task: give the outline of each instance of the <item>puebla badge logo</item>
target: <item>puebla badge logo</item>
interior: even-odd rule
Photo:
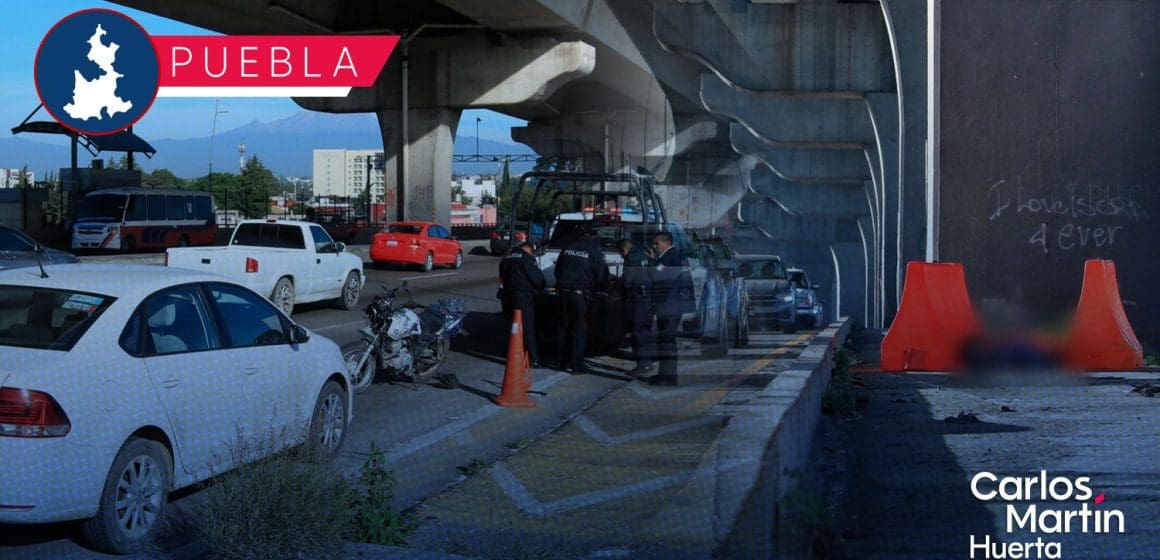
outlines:
[[[346,97],[353,88],[373,86],[400,38],[396,35],[271,35],[251,36],[197,35],[150,35],[136,21],[116,11],[98,8],[79,11],[63,18],[43,37],[34,66],[36,88],[45,109],[63,126],[80,134],[95,136],[115,134],[133,125],[146,114],[157,97]]]
[[[138,23],[127,16],[111,10],[93,9],[74,13],[59,21],[45,36],[38,50],[34,66],[34,83],[44,108],[63,126],[78,133],[95,136],[112,134],[128,128],[145,115],[157,95],[160,74],[158,58],[149,35]]]

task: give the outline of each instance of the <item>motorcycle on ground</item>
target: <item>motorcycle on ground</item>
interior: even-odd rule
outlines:
[[[360,330],[361,340],[342,346],[343,356],[351,375],[352,388],[356,394],[368,388],[380,372],[392,379],[408,380],[413,384],[432,375],[446,359],[452,337],[467,334],[463,324],[466,313],[466,302],[458,298],[442,298],[439,303],[425,306],[414,302],[405,280],[397,288],[387,289],[384,285],[384,294],[377,295],[364,311],[368,323]],[[397,304],[399,292],[405,292],[408,301]]]

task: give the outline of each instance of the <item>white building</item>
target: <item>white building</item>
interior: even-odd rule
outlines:
[[[485,192],[492,196],[496,196],[497,190],[496,181],[493,179],[485,179],[480,176],[476,175],[474,176],[457,178],[452,181],[452,186],[459,186],[463,188],[465,196],[470,197],[474,202],[479,203],[482,195]]]
[[[0,188],[17,188],[20,183],[20,179],[21,169],[11,168],[0,168]],[[31,171],[26,171],[25,176],[27,181],[27,185],[32,186],[35,182],[35,174]]]
[[[366,187],[368,158],[382,157],[383,150],[323,150],[315,149],[313,153],[313,192],[315,197],[332,197],[341,199],[354,198],[365,192]],[[373,202],[382,202],[384,194],[384,169],[372,169],[370,176],[370,188]]]

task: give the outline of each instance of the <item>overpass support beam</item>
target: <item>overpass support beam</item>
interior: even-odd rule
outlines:
[[[734,123],[729,131],[733,148],[740,154],[751,155],[766,165],[780,177],[788,181],[800,183],[846,183],[859,185],[872,177],[867,163],[864,146],[856,144],[841,144],[831,148],[825,144],[792,145],[788,144],[771,144],[753,135],[749,129]]]
[[[894,239],[897,255],[892,273],[895,280],[894,305],[887,308],[894,310],[903,287],[905,263],[914,260],[924,261],[928,252],[927,239],[931,234],[927,229],[927,201],[926,156],[927,125],[929,117],[926,96],[929,77],[927,66],[927,12],[929,4],[926,0],[880,0],[881,7],[889,33],[898,87],[898,106],[893,111],[898,119],[899,187],[895,193],[898,230]]]
[[[347,98],[302,98],[295,101],[306,109],[330,112],[375,112],[378,117],[386,156],[386,184],[395,188],[386,197],[389,219],[432,220],[448,225],[450,220],[451,161],[457,124],[463,107],[539,106],[565,84],[592,73],[595,63],[595,48],[583,42],[532,41],[524,45],[469,49],[447,48],[438,41],[419,38],[406,46],[400,56],[392,56],[374,86],[353,90]]]
[[[398,177],[407,176],[407,183],[392,193],[387,189],[387,219],[434,221],[446,226],[450,225],[450,190],[452,178],[451,162],[455,135],[461,113],[459,109],[441,108],[415,109],[409,112],[409,142],[405,173],[402,155],[402,111],[377,111],[387,157],[384,170],[386,185],[398,185]]]

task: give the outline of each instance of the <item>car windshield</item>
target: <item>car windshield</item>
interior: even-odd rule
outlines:
[[[780,260],[746,260],[741,265],[741,272],[747,277],[753,279],[787,279],[787,275],[786,270]]]
[[[412,234],[419,234],[423,226],[410,224],[390,224],[385,231],[387,233]]]
[[[76,217],[77,221],[93,221],[120,222],[124,216],[124,212],[128,197],[124,195],[106,194],[108,195],[93,195],[87,196],[81,200],[77,210]]]
[[[0,346],[8,346],[65,351],[70,350],[97,318],[116,299],[109,296],[91,293],[11,285],[0,285]]]
[[[716,238],[718,239],[710,239],[705,242],[705,249],[712,252],[712,255],[720,259],[730,259],[733,257],[728,247],[722,239]]]
[[[18,231],[6,228],[0,227],[0,251],[28,251],[32,249],[32,242]]]
[[[616,249],[618,241],[623,235],[623,225],[615,223],[573,220],[563,221],[557,223],[548,244],[548,248],[561,249],[580,239],[583,233],[584,225],[588,224],[596,234],[602,250],[611,251]]]

